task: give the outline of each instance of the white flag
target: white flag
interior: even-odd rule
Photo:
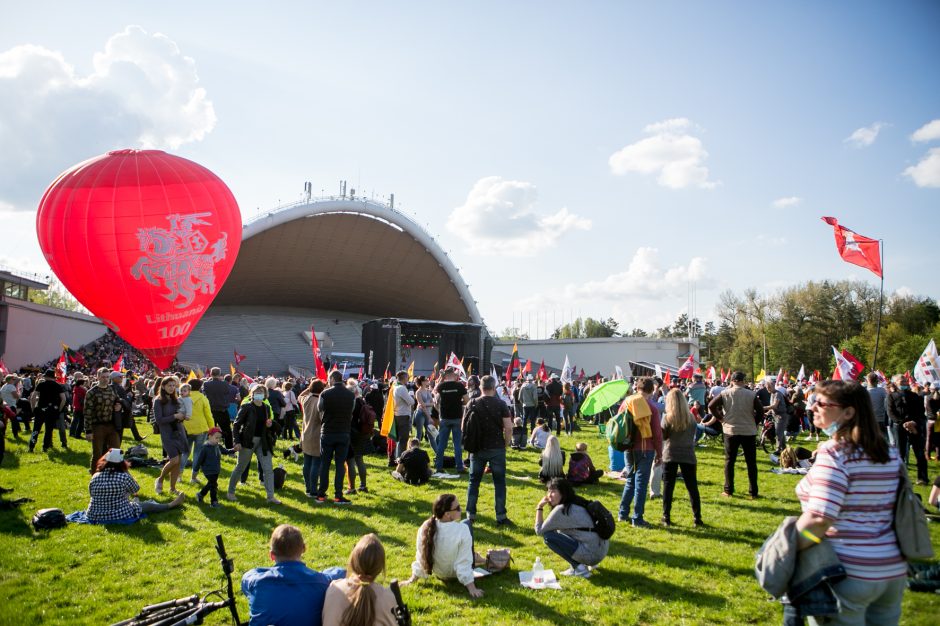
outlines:
[[[454,352],[452,352],[445,366],[445,370],[448,367],[452,368],[458,371],[462,380],[466,380],[467,376],[466,372],[460,360],[456,356]]]
[[[615,365],[615,377],[618,379],[624,379],[624,373],[622,369],[619,365]]]
[[[940,358],[934,341],[932,338],[914,368],[913,374],[916,381],[923,384],[940,382]]]
[[[832,349],[836,362],[836,366],[833,377],[834,379],[850,381],[854,380],[853,375],[854,366],[832,345]]]
[[[657,363],[655,366],[655,373],[656,377],[661,379],[663,378],[663,374],[661,366]]]
[[[717,375],[714,366],[711,366],[708,373],[708,380],[713,381],[717,380]]]
[[[797,380],[798,382],[802,382],[804,380],[805,376],[805,371],[804,366],[802,363],[799,371],[797,376]]]
[[[566,355],[563,368],[561,375],[561,382],[566,383],[564,382],[570,383],[572,380],[572,370],[567,353]]]
[[[630,367],[629,362],[628,362],[625,367],[626,368],[624,372],[624,379],[630,381],[633,377],[632,368]]]

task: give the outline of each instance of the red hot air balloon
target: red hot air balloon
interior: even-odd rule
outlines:
[[[241,217],[236,201],[227,186],[209,170],[191,161],[156,150],[119,150],[85,161],[62,173],[45,192],[37,213],[38,239],[47,261],[66,288],[111,329],[141,351],[161,370],[169,367],[180,348],[215,297],[233,267],[241,241]]]

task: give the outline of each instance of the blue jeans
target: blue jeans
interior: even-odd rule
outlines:
[[[652,466],[656,451],[650,450],[646,451],[630,450],[625,453],[625,473],[627,477],[622,496],[619,512],[620,518],[625,519],[630,518],[630,507],[633,502],[634,513],[632,517],[632,521],[643,521],[643,516]]]
[[[425,425],[427,423],[428,417],[426,413],[419,407],[414,413],[413,424],[416,431],[415,436],[420,441],[424,439]]]
[[[321,457],[309,455],[304,452],[303,459],[303,475],[305,486],[305,493],[314,497],[317,493],[317,482],[319,477],[319,473]]]
[[[703,436],[708,435],[714,437],[719,436],[719,432],[712,427],[708,426],[704,426],[701,424],[696,424],[695,427],[696,427],[695,442],[697,443]]]
[[[462,456],[462,440],[461,419],[442,419],[440,423],[435,462],[435,471],[440,473],[443,469],[443,457],[452,434],[453,436],[456,470],[461,471],[464,469]]]
[[[558,531],[552,530],[543,533],[543,539],[546,546],[558,555],[562,557],[572,568],[576,568],[581,564],[574,560],[573,556],[579,546],[579,542],[575,539]]]
[[[811,616],[807,619],[811,625],[824,624],[835,626],[863,624],[876,624],[880,626],[892,626],[898,624],[901,616],[901,603],[906,584],[906,578],[898,578],[885,581],[867,581],[850,578],[846,578],[833,585],[833,590],[840,600],[840,613],[824,622]]]
[[[329,478],[329,470],[335,456],[336,469],[334,479],[334,496],[339,499],[343,494],[343,481],[345,474],[345,462],[349,449],[351,437],[349,433],[329,433],[320,435],[321,461],[319,472],[319,487],[316,495],[325,497]]]
[[[196,464],[198,458],[201,450],[205,444],[207,437],[207,433],[200,433],[202,434],[190,435],[186,435],[189,443],[189,448],[192,453],[191,457],[192,463],[192,477],[195,478],[198,474],[199,468]],[[186,466],[184,464],[181,468]]]
[[[523,420],[523,424],[527,429],[530,434],[534,430],[538,413],[538,406],[522,406]],[[531,428],[529,425],[531,422]]]
[[[468,519],[475,519],[480,484],[487,464],[489,464],[494,485],[495,493],[495,508],[497,521],[507,519],[506,506],[506,452],[504,448],[486,449],[470,455],[470,475],[468,487],[466,508]]]

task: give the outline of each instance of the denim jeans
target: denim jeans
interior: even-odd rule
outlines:
[[[696,429],[695,440],[696,444],[703,436],[708,435],[714,437],[719,436],[719,431],[711,427],[700,424],[696,424]]]
[[[306,494],[312,496],[317,495],[317,483],[319,476],[320,462],[321,458],[318,456],[314,456],[304,453],[303,458],[303,474]]]
[[[345,474],[345,462],[349,449],[351,437],[349,433],[329,433],[320,435],[321,463],[319,470],[319,486],[317,492],[317,496],[325,496],[328,484],[330,467],[334,459],[336,466],[334,480],[334,496],[339,499],[343,494],[343,481]]]
[[[485,449],[470,455],[470,475],[467,494],[467,502],[466,507],[468,519],[474,519],[477,512],[477,503],[480,484],[487,464],[489,464],[494,485],[495,493],[495,508],[497,522],[507,518],[506,507],[506,452],[504,448],[495,449]]]
[[[559,531],[551,530],[543,533],[543,538],[545,545],[555,553],[564,559],[573,568],[577,568],[579,563],[572,558],[579,545],[577,540]]]
[[[192,468],[192,477],[195,478],[198,474],[199,468],[196,464],[198,458],[201,450],[205,444],[207,437],[207,433],[200,433],[202,434],[191,435],[187,435],[189,446],[191,452]]]
[[[522,406],[523,425],[527,428],[527,430],[530,434],[534,431],[538,412],[538,406]]]
[[[556,436],[560,436],[561,422],[561,407],[549,407],[548,409],[550,418],[554,423],[555,433],[556,431]]]
[[[420,441],[424,439],[425,426],[428,420],[427,414],[419,407],[415,412],[413,418],[413,425],[415,429],[415,436]]]
[[[464,468],[462,454],[462,440],[461,419],[442,419],[440,423],[435,462],[435,471],[440,473],[443,469],[443,458],[452,434],[453,436],[456,469],[461,472]]]
[[[625,519],[630,518],[630,508],[632,503],[634,510],[632,521],[644,521],[643,516],[652,466],[655,456],[655,451],[651,450],[644,451],[630,450],[625,453],[625,467],[624,471],[627,477],[622,496],[619,512],[620,518]]]
[[[840,613],[825,620],[817,620],[811,616],[807,619],[811,625],[822,624],[829,626],[844,626],[862,624],[882,626],[893,626],[898,624],[901,616],[901,603],[907,581],[905,577],[882,581],[868,581],[851,578],[846,578],[833,585],[833,590],[840,600]]]

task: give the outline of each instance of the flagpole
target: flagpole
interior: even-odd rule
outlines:
[[[884,255],[883,250],[884,244],[882,239],[879,239],[879,247],[881,258],[881,277],[880,298],[878,316],[876,335],[876,341],[874,349],[873,360],[871,368],[874,372],[877,368],[877,360],[880,337],[880,333],[882,321],[884,285]]]

